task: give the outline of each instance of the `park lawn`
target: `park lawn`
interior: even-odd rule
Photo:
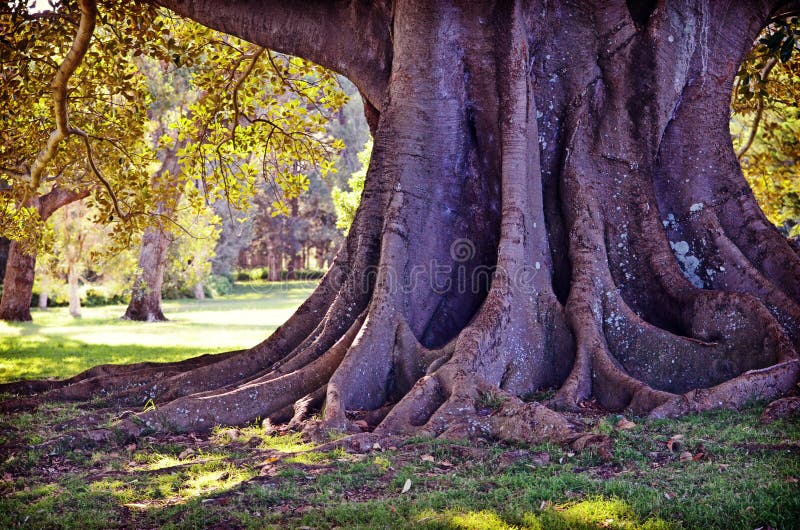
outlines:
[[[199,301],[191,299],[164,301],[163,308],[169,322],[149,323],[123,321],[119,318],[126,309],[120,305],[83,308],[80,320],[69,316],[67,308],[52,308],[45,311],[33,310],[33,323],[0,323],[0,383],[14,380],[53,377],[68,377],[96,365],[108,363],[121,364],[148,361],[176,361],[204,353],[216,353],[253,346],[265,338],[280,325],[311,292],[317,282],[284,282],[272,284],[261,281],[236,283],[232,293],[223,297]]]
[[[360,455],[340,450],[317,452],[296,433],[274,433],[258,423],[237,429],[218,429],[207,435],[155,433],[132,442],[121,439],[97,445],[74,429],[85,422],[113,428],[115,411],[64,403],[42,403],[36,411],[3,413],[0,423],[0,528],[338,528],[523,529],[800,528],[800,421],[795,417],[764,426],[758,419],[764,405],[755,403],[741,411],[715,411],[674,420],[633,419],[633,425],[620,423],[618,415],[594,411],[585,418],[587,429],[613,439],[612,453],[577,452],[558,445],[514,446],[489,441],[455,442],[412,439]],[[82,320],[71,319],[64,308],[34,313],[35,323],[0,326],[0,380],[34,377],[68,376],[98,363],[182,359],[199,353],[245,347],[260,341],[292,312],[314,287],[312,282],[281,285],[247,282],[226,297],[205,301],[183,300],[164,303],[170,323],[147,324],[119,321],[122,306],[85,309]]]
[[[512,446],[490,441],[460,442],[414,438],[359,454],[342,450],[316,451],[296,433],[273,434],[257,424],[237,429],[223,428],[202,436],[162,433],[141,437],[134,443],[78,444],[64,439],[60,425],[77,416],[98,415],[67,404],[44,404],[39,410],[0,417],[0,453],[7,455],[0,464],[0,528],[296,528],[559,529],[711,529],[800,528],[800,423],[796,418],[762,426],[758,419],[764,404],[754,404],[743,411],[715,411],[674,420],[632,419],[634,424],[619,429],[619,417],[610,413],[589,418],[589,430],[612,437],[612,455],[590,451],[576,452],[558,445]]]

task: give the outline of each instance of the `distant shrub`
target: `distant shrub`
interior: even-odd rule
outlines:
[[[103,289],[93,288],[88,289],[83,297],[81,302],[83,306],[91,307],[122,304],[127,304],[128,300],[126,295],[122,293],[110,293]]]
[[[220,275],[211,275],[204,284],[204,289],[206,296],[213,298],[226,295],[232,291],[233,283],[228,277]]]

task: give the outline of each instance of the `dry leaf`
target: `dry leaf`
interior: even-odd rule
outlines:
[[[683,462],[692,461],[693,457],[692,453],[688,452],[682,452],[679,457],[679,461]]]
[[[680,442],[683,438],[683,435],[673,435],[667,442],[667,446],[668,450],[673,451],[677,451],[680,446]]]
[[[433,456],[429,455],[422,455],[421,457],[421,461],[425,462],[429,462],[433,463],[435,460]]]
[[[352,423],[361,430],[366,432],[369,428],[369,427],[368,423],[364,420],[357,420]]]
[[[406,493],[410,490],[412,483],[410,479],[406,479],[406,480],[402,489],[401,494],[405,494]]]
[[[627,430],[631,429],[637,425],[633,422],[627,419],[623,416],[619,420],[616,425],[617,428],[623,430]]]

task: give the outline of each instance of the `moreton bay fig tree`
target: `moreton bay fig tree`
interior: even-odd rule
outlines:
[[[272,336],[249,350],[161,365],[97,368],[63,383],[30,383],[16,387],[58,398],[86,399],[99,391],[132,406],[152,397],[158,408],[127,417],[122,426],[136,433],[144,429],[199,430],[262,419],[297,420],[312,406],[322,411],[315,426],[354,432],[353,417],[366,418],[373,435],[487,436],[499,439],[575,441],[580,436],[561,412],[595,400],[604,409],[668,416],[774,398],[793,390],[800,374],[800,255],[765,218],[743,178],[728,129],[732,85],[739,65],[766,24],[800,10],[800,2],[736,0],[605,1],[259,1],[163,0],[161,5],[208,26],[280,52],[300,56],[346,75],[361,90],[375,141],[360,207],[338,258],[310,298]],[[545,389],[556,390],[546,403],[535,400]]]

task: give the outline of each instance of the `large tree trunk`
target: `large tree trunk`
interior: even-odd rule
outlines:
[[[165,192],[169,194],[168,199],[159,202],[156,207],[157,221],[152,225],[147,227],[142,236],[137,273],[135,278],[130,301],[122,318],[126,320],[153,322],[167,321],[161,307],[161,294],[170,240],[167,233],[164,219],[171,217],[180,198],[182,186],[181,170],[177,152],[185,145],[185,141],[179,141],[172,148],[164,149],[162,164],[153,179],[153,185],[165,187]]]
[[[32,298],[36,257],[36,253],[19,245],[16,241],[12,241],[9,247],[2,296],[0,300],[0,320],[11,321],[32,321],[30,309]],[[30,205],[38,209],[41,220],[47,220],[57,210],[63,206],[84,198],[89,194],[89,190],[67,190],[55,186],[51,191],[30,201]]]
[[[579,435],[556,408],[577,408],[590,398],[606,409],[662,416],[719,407],[735,407],[753,398],[772,399],[794,388],[800,373],[800,257],[760,212],[741,174],[728,133],[729,100],[736,69],[773,8],[748,1],[600,2],[474,2],[398,0],[391,6],[355,2],[340,13],[320,1],[303,12],[271,2],[162,2],[197,20],[271,47],[287,38],[284,50],[304,54],[302,35],[308,36],[308,57],[351,74],[377,123],[375,144],[359,211],[340,253],[314,293],[282,327],[260,345],[205,367],[113,378],[120,398],[141,400],[154,395],[159,407],[123,424],[134,433],[141,428],[209,429],[213,424],[240,424],[258,417],[294,421],[324,402],[321,427],[354,430],[353,418],[364,412],[375,433],[463,437],[478,434],[504,439],[572,441]],[[102,384],[88,376],[52,396],[86,398]],[[559,389],[546,405],[532,401],[538,391]],[[348,52],[360,41],[381,43],[357,55]],[[482,411],[487,401],[498,405],[491,415]],[[352,43],[339,43],[342,34],[357,35]]]

